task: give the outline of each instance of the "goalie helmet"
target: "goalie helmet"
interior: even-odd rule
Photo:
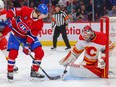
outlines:
[[[4,8],[4,2],[1,0],[0,1],[0,8]]]
[[[89,25],[86,25],[82,30],[82,37],[88,42],[90,42],[92,39],[94,35],[94,31],[92,29]]]

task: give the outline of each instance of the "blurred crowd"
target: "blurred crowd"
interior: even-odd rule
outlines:
[[[56,4],[59,4],[60,5],[62,10],[66,12],[69,17],[71,23],[72,22],[84,22],[95,21],[95,22],[99,21],[100,17],[103,16],[116,16],[116,0],[7,0],[7,6],[8,6],[7,8],[9,9],[13,7],[17,7],[28,6],[33,8],[37,6],[38,4],[43,3],[47,4],[49,8],[49,14],[47,18],[43,20],[46,22],[51,22],[51,19],[52,15],[55,11],[55,9],[54,9]],[[91,4],[95,3],[94,4],[94,5]],[[94,11],[93,9],[94,6]],[[92,19],[94,18],[94,20]],[[94,14],[94,17],[93,16]]]

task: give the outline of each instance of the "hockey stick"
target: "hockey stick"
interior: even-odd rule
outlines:
[[[38,64],[38,65],[45,75],[51,80],[56,80],[61,78],[61,76],[60,75],[54,76],[49,76],[46,72],[37,62],[38,61],[35,61],[33,56],[30,54],[29,56],[33,59],[36,64]],[[11,32],[17,41],[20,43],[23,48],[24,48],[24,46],[22,42]]]
[[[68,65],[66,65],[64,69],[63,73],[61,77],[62,80],[67,72],[67,69]]]

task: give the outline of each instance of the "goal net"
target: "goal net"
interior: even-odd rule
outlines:
[[[100,20],[100,28],[101,32],[102,32],[106,33],[108,40],[109,43],[107,44],[106,49],[106,57],[107,71],[109,73],[116,73],[116,62],[115,64],[116,60],[116,17],[102,17]]]

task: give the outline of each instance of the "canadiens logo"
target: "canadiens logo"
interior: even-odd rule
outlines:
[[[18,29],[24,33],[27,33],[29,30],[28,26],[24,23],[22,22],[18,22]]]

